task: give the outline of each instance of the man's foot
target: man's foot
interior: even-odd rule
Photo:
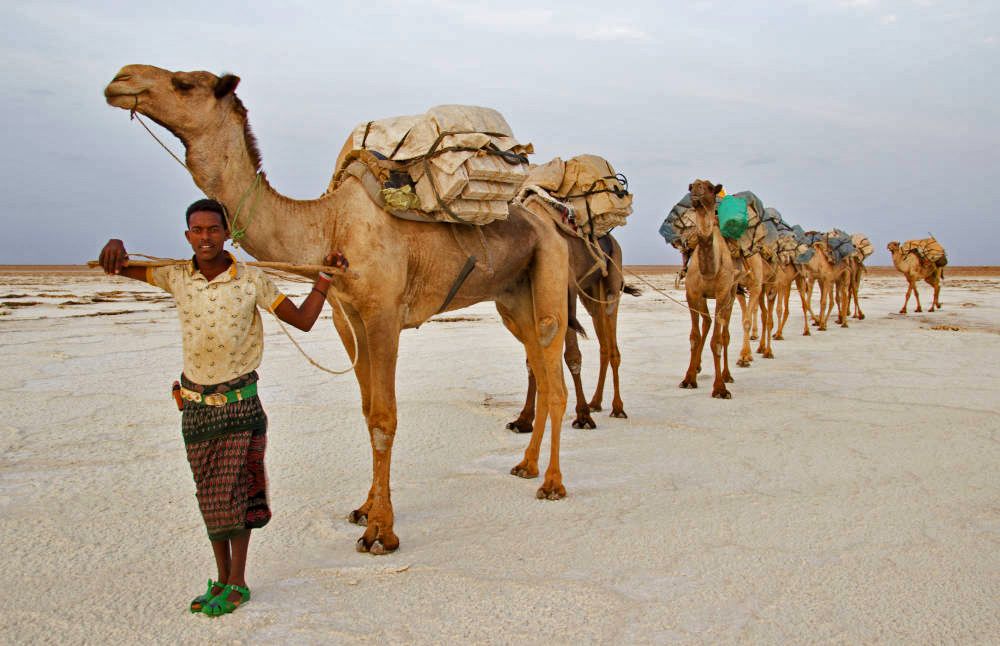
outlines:
[[[230,613],[247,601],[249,601],[251,596],[249,588],[231,584],[224,586],[221,593],[213,598],[209,603],[202,608],[202,613],[213,617]]]
[[[224,590],[224,585],[209,579],[207,582],[206,592],[196,597],[191,601],[189,606],[190,612],[195,613],[201,612],[204,606],[208,605],[214,597],[220,594]]]

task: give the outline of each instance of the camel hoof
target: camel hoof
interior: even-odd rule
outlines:
[[[610,417],[622,419],[627,419],[628,417],[624,410],[614,410],[610,413]]]
[[[762,356],[767,359],[773,359],[774,357],[773,352],[769,351],[768,351]]]
[[[779,334],[773,337],[773,340],[784,340],[783,336]]]
[[[369,544],[365,539],[363,535],[356,543],[356,551],[363,553],[370,553],[374,555],[384,555],[392,553],[398,549],[398,540],[396,546],[392,547],[385,544],[381,538],[377,538]]]
[[[533,430],[533,425],[529,422],[524,422],[519,419],[507,424],[506,428],[516,433],[531,433]]]
[[[537,467],[530,467],[522,463],[511,469],[510,473],[518,477],[526,479],[531,479],[538,476],[538,471]]]
[[[723,382],[726,383],[734,383],[735,381],[733,377],[729,374],[728,373],[723,375]]]
[[[545,487],[544,485],[536,491],[536,498],[542,500],[560,500],[566,496],[566,491],[564,487],[561,485]]]
[[[753,340],[757,340],[759,337],[756,335],[751,335],[750,338],[751,342]]]
[[[918,307],[915,311],[916,313],[920,313],[922,312],[922,308]]]
[[[746,368],[751,366],[751,361],[745,359],[741,359],[737,361],[737,365],[738,367],[742,367]]]
[[[588,409],[589,407],[590,412],[599,412],[603,411],[601,402],[593,402],[588,405]]]
[[[572,427],[576,429],[596,429],[596,423],[589,417],[575,419],[572,423]]]
[[[353,524],[361,526],[367,526],[367,515],[359,510],[354,510],[348,515],[347,520]]]
[[[680,383],[679,387],[683,389],[695,389],[698,387],[696,382],[685,380]]]
[[[811,335],[810,331],[806,330],[807,331],[803,332],[803,336],[811,336]]]
[[[726,399],[731,399],[732,397],[731,393],[727,389],[722,389],[717,391],[713,391],[712,396],[713,398]]]
[[[864,314],[860,314],[862,315],[858,316],[858,320],[863,320],[865,319],[865,315]]]

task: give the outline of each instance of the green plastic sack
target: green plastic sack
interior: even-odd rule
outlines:
[[[727,194],[717,205],[717,212],[720,230],[724,237],[730,239],[738,239],[747,230],[748,222],[747,203],[742,199]]]

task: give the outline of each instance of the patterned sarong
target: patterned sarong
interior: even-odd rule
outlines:
[[[210,540],[224,540],[240,534],[249,529],[264,527],[272,517],[267,498],[267,482],[264,462],[266,439],[267,418],[257,395],[220,407],[202,405],[185,400],[182,416],[182,431],[188,459],[196,486],[196,495]],[[258,377],[255,371],[224,383],[207,386],[193,383],[182,374],[181,383],[185,388],[206,394],[227,392],[257,381]]]

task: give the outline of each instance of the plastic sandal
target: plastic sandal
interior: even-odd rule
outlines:
[[[212,598],[202,609],[202,613],[214,617],[233,612],[233,611],[244,603],[250,600],[251,594],[249,588],[230,584],[225,586],[220,594]],[[241,595],[241,599],[236,601],[229,600],[229,594],[234,591]]]
[[[223,585],[209,579],[207,583],[207,587],[205,593],[196,597],[191,601],[189,606],[190,612],[195,613],[201,612],[204,606],[208,604],[214,597],[212,590],[214,587]]]

